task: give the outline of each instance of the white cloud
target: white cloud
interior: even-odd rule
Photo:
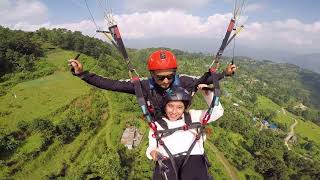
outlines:
[[[294,19],[289,19],[285,21],[262,22],[258,22],[252,23],[247,25],[244,31],[239,38],[243,41],[247,41],[248,45],[255,47],[274,49],[287,51],[299,53],[304,52],[320,52],[320,22],[315,22],[311,24],[307,24],[303,23],[298,20]]]
[[[214,2],[214,0],[173,0],[163,0],[159,1],[151,0],[126,0],[125,2],[125,6],[127,13],[128,11],[133,12],[137,12],[154,11],[152,10],[159,11],[165,11],[170,9],[183,10],[193,10],[204,6],[210,3]]]
[[[0,24],[13,24],[21,22],[29,23],[33,24],[34,23],[41,23],[48,19],[48,10],[46,6],[41,2],[38,0],[1,0],[0,3]]]
[[[174,37],[187,38],[216,38],[220,36],[224,32],[227,25],[226,22],[228,22],[232,16],[231,14],[224,14],[226,15],[218,14],[214,15],[207,18],[203,18],[189,14],[184,13],[186,12],[175,10],[168,10],[166,11],[161,11],[141,13],[137,13],[125,15],[115,16],[118,22],[120,27],[130,27],[128,28],[122,28],[123,33],[125,37],[129,39],[144,38]]]
[[[182,11],[172,10],[165,11],[161,11],[131,14],[116,16],[117,20],[125,38],[129,39],[178,38],[184,39],[189,38],[193,39],[210,38],[220,40],[223,38],[229,21],[232,16],[231,14],[217,14],[204,18],[192,15]],[[253,22],[245,25],[245,29],[240,34],[237,42],[248,47],[253,47],[263,49],[267,48],[281,51],[298,52],[302,52],[315,51],[320,52],[320,22],[316,22],[308,24],[295,19],[288,19],[283,21],[263,22]],[[246,17],[242,17],[241,19],[246,19]]]
[[[212,40],[212,44],[220,44],[223,37],[232,14],[218,14],[212,15],[206,18],[189,14],[184,11],[176,10],[172,10],[116,15],[115,18],[119,24],[120,30],[124,38],[132,42],[135,40],[151,41],[155,39],[162,39],[163,41],[170,42],[169,40],[176,39],[184,40],[189,39],[194,42],[198,42],[204,39],[208,39]],[[307,52],[320,52],[320,21],[307,24],[295,19],[288,19],[283,21],[261,22],[254,22],[245,24],[245,28],[240,34],[237,41],[238,44],[251,48],[264,49],[272,49],[280,51],[298,52],[302,53]],[[21,22],[8,26],[15,29],[35,30],[42,26],[50,29],[55,28],[63,28],[81,31],[85,34],[91,36],[95,33],[95,27],[91,20],[87,20],[77,23],[52,24],[49,22],[36,25],[29,23]],[[101,28],[104,22],[97,22]]]

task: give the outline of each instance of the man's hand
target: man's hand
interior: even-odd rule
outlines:
[[[69,64],[67,65],[71,66],[72,70],[73,71],[75,75],[77,75],[83,72],[83,66],[79,61],[74,59],[72,59],[68,60],[68,62]]]
[[[233,75],[235,72],[237,68],[235,64],[228,64],[227,68],[225,70],[226,75],[229,76]]]

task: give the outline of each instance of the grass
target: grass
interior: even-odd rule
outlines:
[[[17,124],[21,121],[31,121],[37,118],[45,117],[60,108],[69,104],[74,99],[89,92],[90,86],[84,83],[78,78],[74,77],[70,72],[68,72],[66,59],[76,53],[67,51],[66,51],[55,51],[48,54],[45,60],[46,60],[53,66],[57,67],[58,71],[51,75],[33,80],[20,83],[15,86],[5,95],[0,97],[0,110],[1,114],[0,121],[0,128],[4,129],[9,133],[16,130]],[[86,58],[88,63],[94,60]]]
[[[90,88],[85,84],[80,82],[81,80],[72,76],[70,73],[62,72],[57,72],[52,75],[41,78],[34,80],[21,83],[12,88],[10,92],[4,96],[0,97],[0,110],[6,112],[11,112],[8,114],[0,117],[0,127],[10,131],[15,131],[18,123],[23,120],[26,121],[30,121],[34,119],[47,116],[61,107],[68,105],[72,100],[81,95],[88,93]],[[14,98],[13,93],[15,96]]]
[[[304,121],[297,119],[298,121],[298,123],[296,127],[295,128],[295,133],[296,133],[302,137],[306,137],[310,140],[312,140],[318,144],[319,146],[320,144],[320,127],[313,123],[309,121]]]
[[[41,134],[37,133],[35,133],[28,137],[25,143],[22,147],[17,150],[19,152],[16,154],[29,154],[36,151],[40,150],[40,149],[42,145],[43,138],[42,138]]]
[[[239,179],[244,179],[242,180],[251,179],[260,180],[264,179],[263,176],[258,173],[257,173],[251,169],[246,169],[242,171],[239,171],[238,176],[239,174]],[[248,175],[251,178],[247,178]]]
[[[228,178],[226,179],[230,179],[230,175],[234,177],[232,178],[235,178],[239,179],[241,174],[241,172],[237,170],[237,168],[232,165],[229,159],[225,158],[228,156],[230,156],[230,154],[228,154],[228,152],[223,151],[223,152],[217,148],[215,148],[217,152],[215,152],[216,155],[221,157],[219,158],[223,160],[227,163],[226,164],[231,172],[231,174],[227,173],[227,169],[223,168]],[[228,147],[232,149],[239,148],[240,145],[239,144],[243,139],[243,138],[240,134],[236,133],[228,132],[228,136],[230,140],[230,142],[228,145]],[[214,127],[213,131],[212,129],[212,134],[209,138],[210,143],[212,141],[214,141],[210,138],[216,139],[218,141],[219,141],[219,137],[221,137],[225,130],[221,128],[217,127]],[[215,161],[217,161],[216,159]],[[223,167],[222,165],[221,167]]]
[[[224,179],[228,179],[229,177],[227,170],[224,167],[222,163],[218,158],[219,155],[222,156],[222,155],[218,154],[218,150],[216,148],[212,143],[208,142],[206,142],[205,145],[205,151],[207,152],[209,161],[211,163],[211,167],[209,169],[210,174],[215,178],[213,179],[219,179],[217,180]],[[219,153],[221,153],[220,151]]]
[[[289,116],[289,112],[285,112],[287,113],[285,114],[282,112],[278,113],[277,114],[273,120],[278,123],[280,123],[284,124],[287,128],[288,132],[289,131],[289,127],[294,123],[294,118],[293,120],[292,116]]]
[[[230,147],[237,148],[237,147],[239,144],[243,139],[242,135],[240,135],[240,134],[229,131],[228,134],[228,138],[229,136],[231,141],[230,143]],[[219,140],[219,137],[222,136],[223,132],[225,132],[225,130],[219,127],[214,127],[212,130],[212,134],[211,136],[215,139]],[[211,139],[211,137],[208,138]]]
[[[73,51],[67,51],[59,49],[56,49],[56,50],[49,52],[45,58],[43,59],[46,61],[50,63],[54,66],[59,70],[61,71],[65,71],[69,72],[68,61],[69,59],[73,59],[78,53]],[[85,70],[89,70],[91,72],[100,68],[95,65],[97,65],[97,61],[94,61],[93,58],[88,56],[84,54],[81,54],[78,60],[82,63]]]
[[[273,102],[273,101],[268,98],[264,96],[260,96],[256,97],[258,98],[258,109],[268,110],[275,111],[280,111],[281,109],[281,107]]]
[[[77,151],[84,146],[84,144],[91,135],[91,133],[81,133],[72,143],[64,145],[57,141],[50,145],[46,151],[41,153],[38,157],[28,162],[22,169],[22,170],[15,174],[15,179],[44,179],[48,175],[58,175],[61,170],[65,164],[70,162],[72,158],[76,156]]]
[[[268,98],[263,96],[258,96],[258,109],[260,110],[264,110],[276,112],[276,116],[272,119],[272,121],[286,125],[289,128],[292,123],[293,125],[294,121],[294,115],[284,110],[278,105]]]
[[[50,145],[48,151],[42,152],[40,156],[33,160],[23,167],[23,171],[19,172],[16,176],[17,179],[24,177],[30,178],[35,177],[40,179],[50,175],[54,176],[59,174],[66,164],[68,167],[68,175],[66,176],[78,177],[79,173],[79,167],[87,167],[88,163],[94,158],[95,158],[104,151],[106,147],[110,148],[116,146],[119,141],[119,138],[112,137],[116,134],[119,136],[122,132],[120,126],[124,124],[122,123],[118,125],[114,124],[114,120],[112,117],[116,115],[117,113],[115,106],[115,104],[108,109],[108,113],[111,114],[108,118],[104,120],[103,126],[93,137],[91,132],[82,132],[74,141],[69,144],[62,144],[56,141],[54,144]],[[109,99],[112,93],[108,92],[104,93],[106,99]],[[63,116],[64,112],[62,112],[56,116]]]

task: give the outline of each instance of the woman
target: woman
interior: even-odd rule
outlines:
[[[149,134],[149,145],[146,152],[148,158],[158,161],[154,170],[153,179],[157,180],[165,178],[171,180],[181,179],[182,180],[209,179],[206,158],[204,152],[203,141],[204,143],[206,137],[203,131],[202,118],[206,115],[206,110],[196,110],[192,109],[187,111],[191,101],[191,95],[184,89],[180,87],[172,89],[166,94],[164,102],[164,117],[156,122],[158,129],[157,133],[150,129]],[[211,122],[216,120],[223,115],[223,108],[219,102],[219,105],[214,107],[212,115],[208,122]],[[203,93],[203,94],[208,105],[210,105],[213,97],[213,91]],[[199,89],[200,89],[206,85],[199,85]]]

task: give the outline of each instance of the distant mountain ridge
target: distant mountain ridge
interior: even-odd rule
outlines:
[[[262,49],[249,47],[239,44],[237,44],[235,48],[235,56],[242,56],[251,57],[260,60],[270,60],[276,62],[293,64],[306,69],[311,70],[315,72],[320,73],[320,53],[300,54],[295,53],[288,51],[279,50],[271,48],[266,48]],[[150,39],[146,40],[126,40],[126,46],[136,49],[142,49],[152,47],[159,47],[159,46],[179,49],[188,52],[201,52],[207,54],[215,54],[219,47],[221,39],[210,38],[212,39],[203,39],[200,41],[196,41],[192,38],[188,39],[172,38],[168,40],[153,38],[152,41]],[[230,44],[224,52],[224,55],[229,56],[233,56],[233,49]]]
[[[287,59],[289,63],[297,65],[300,67],[311,70],[317,73],[320,73],[320,53],[312,53],[314,54],[310,54],[300,55]]]

